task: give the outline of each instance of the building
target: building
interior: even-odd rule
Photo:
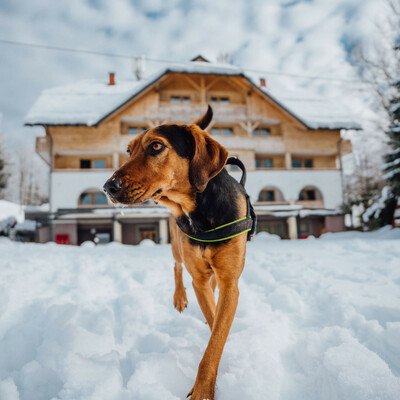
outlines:
[[[341,157],[351,151],[351,143],[341,138],[341,129],[355,129],[360,128],[339,104],[320,99],[281,95],[277,98],[265,87],[265,80],[256,81],[232,65],[208,63],[202,56],[189,63],[169,66],[157,74],[143,81],[119,82],[112,73],[107,82],[89,80],[44,91],[33,106],[26,118],[26,125],[39,125],[44,127],[45,136],[37,137],[36,152],[50,165],[50,223],[43,227],[39,237],[47,237],[60,243],[78,244],[95,237],[101,241],[114,240],[126,243],[137,243],[146,238],[163,243],[168,241],[168,210],[151,204],[120,210],[109,204],[102,190],[103,184],[127,158],[126,149],[128,142],[143,130],[167,122],[190,122],[203,115],[208,104],[212,105],[215,117],[207,130],[213,137],[244,162],[248,171],[247,190],[255,206],[259,221],[258,229],[279,235],[283,238],[296,238],[343,230],[344,224],[339,208],[342,202]],[[239,177],[239,172],[231,170],[232,175]]]

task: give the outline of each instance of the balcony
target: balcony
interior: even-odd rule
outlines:
[[[168,102],[160,102],[158,117],[160,122],[169,121],[186,122],[190,122],[199,118],[207,111],[207,104],[175,104]],[[246,110],[246,106],[241,104],[230,104],[226,105],[212,105],[214,114],[213,121],[220,123],[237,123],[238,120],[243,120],[247,119]]]
[[[262,154],[285,154],[285,143],[282,137],[268,137],[264,138],[252,137],[245,137],[233,136],[229,137],[220,135],[222,136],[212,136],[225,147],[230,150],[240,149],[241,150],[251,150],[257,153]]]

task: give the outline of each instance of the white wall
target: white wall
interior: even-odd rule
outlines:
[[[319,189],[323,198],[325,208],[332,209],[338,208],[342,202],[342,191],[340,174],[339,170],[275,170],[266,171],[261,171],[247,172],[247,178],[246,189],[253,202],[257,201],[260,191],[267,186],[273,186],[281,190],[285,201],[294,201],[298,200],[299,192],[306,186],[313,186]],[[242,174],[236,172],[231,175],[239,180]]]
[[[94,171],[86,172],[79,171],[75,172],[55,172],[51,173],[51,212],[61,208],[76,208],[78,205],[78,200],[81,193],[88,189],[96,189],[102,192],[103,185],[105,184],[106,180],[110,178],[113,172],[111,171],[102,172]]]
[[[247,173],[247,178],[246,189],[250,196],[253,202],[257,201],[259,193],[262,189],[268,186],[273,186],[281,190],[285,201],[297,201],[299,193],[305,186],[314,186],[319,189],[323,197],[325,208],[332,209],[338,208],[342,201],[342,190],[339,170],[282,170],[276,171],[272,170],[270,171],[256,171]],[[102,172],[93,171],[87,172],[53,172],[51,175],[52,182],[51,205],[51,211],[55,211],[60,208],[77,208],[80,194],[87,189],[97,189],[101,191],[104,184],[112,175],[112,171]],[[236,179],[240,179],[241,173],[231,173]]]

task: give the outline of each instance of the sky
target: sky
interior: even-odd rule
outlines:
[[[214,62],[220,53],[229,53],[232,63],[242,68],[347,79],[357,79],[351,55],[354,46],[369,44],[373,39],[373,30],[378,16],[382,14],[382,0],[206,0],[202,1],[186,0],[57,0],[0,0],[0,40],[6,40],[103,52],[132,55],[143,55],[149,58],[186,61],[200,54]],[[117,79],[135,79],[132,71],[133,61],[127,59],[45,50],[0,43],[0,112],[2,116],[0,128],[10,149],[33,144],[35,136],[43,134],[43,128],[23,127],[23,119],[43,89],[65,84],[88,78],[107,79],[108,72],[115,71]],[[356,84],[323,80],[308,80],[265,73],[258,74],[267,78],[267,86],[296,88],[327,95],[360,107],[363,102]],[[150,73],[166,64],[146,61],[146,74]]]

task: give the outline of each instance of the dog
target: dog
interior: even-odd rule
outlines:
[[[104,190],[113,202],[130,205],[140,203],[150,199],[169,208],[171,215],[169,223],[172,251],[174,259],[175,289],[172,303],[180,313],[187,307],[188,302],[182,278],[182,263],[192,278],[192,283],[199,305],[211,331],[211,336],[200,364],[195,382],[187,397],[191,396],[191,400],[214,399],[216,378],[221,357],[236,311],[239,296],[238,281],[244,267],[248,227],[241,224],[249,219],[249,200],[243,186],[227,173],[224,167],[228,159],[228,151],[205,131],[213,116],[212,108],[208,106],[207,112],[199,119],[191,124],[168,123],[144,131],[129,143],[128,148],[129,159],[118,169],[104,185]],[[217,285],[219,290],[218,303],[215,303],[214,292]],[[204,240],[204,236],[215,239]]]

